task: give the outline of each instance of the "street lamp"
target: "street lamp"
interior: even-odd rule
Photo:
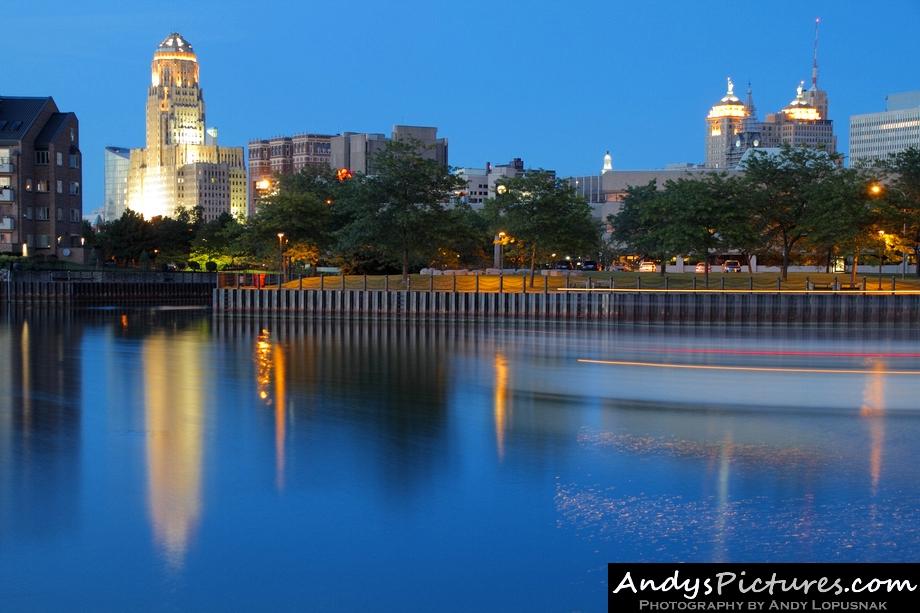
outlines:
[[[283,232],[279,232],[277,235],[279,243],[279,254],[280,274],[283,278],[284,270],[283,247],[283,242],[285,234]]]
[[[885,245],[885,230],[879,230],[878,234],[881,241],[879,248],[879,266],[878,289],[881,290],[882,288],[882,268],[884,255]]]

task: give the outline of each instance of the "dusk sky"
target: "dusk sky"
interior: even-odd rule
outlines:
[[[0,95],[53,96],[61,109],[79,114],[84,158],[84,212],[100,207],[103,190],[102,152],[105,145],[136,147],[144,144],[144,107],[153,50],[169,32],[179,31],[193,44],[199,58],[209,126],[219,127],[221,145],[244,145],[251,139],[301,132],[388,131],[397,123],[437,126],[450,143],[450,163],[455,166],[480,166],[522,156],[529,167],[555,168],[562,175],[597,173],[608,148],[618,169],[656,168],[672,162],[700,162],[703,157],[704,116],[724,92],[726,75],[735,78],[741,96],[751,80],[759,115],[775,111],[794,98],[797,82],[810,79],[814,18],[821,16],[820,83],[828,92],[839,148],[846,153],[848,115],[883,110],[886,93],[920,89],[916,60],[920,55],[920,4],[915,0],[865,2],[803,1],[793,3],[654,1],[489,2],[478,0],[452,2],[355,0],[345,3],[188,1],[144,3],[85,0],[71,3],[10,0],[4,3]]]

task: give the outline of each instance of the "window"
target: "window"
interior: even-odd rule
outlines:
[[[49,182],[46,180],[40,180],[36,182],[36,192],[49,192]]]
[[[69,164],[70,168],[79,168],[80,164],[79,155],[75,154],[69,154]]]
[[[63,181],[61,180],[57,180],[56,183],[56,192],[60,194],[64,193],[63,192]]]
[[[35,151],[35,165],[47,165],[49,162],[49,151]]]
[[[50,248],[50,237],[47,235],[37,235],[35,238],[35,246],[39,248]]]
[[[32,179],[30,178],[26,178],[25,181],[25,190],[28,191],[32,191]]]
[[[75,208],[71,208],[73,209],[70,209],[70,221],[76,223],[81,221],[80,216],[80,210]]]
[[[80,186],[79,182],[70,182],[69,189],[70,196],[71,195],[79,195],[80,191]]]
[[[56,210],[56,220],[59,221],[63,221],[63,216],[64,218],[63,212],[63,208],[58,207]]]
[[[31,220],[33,216],[33,208],[31,207],[26,207],[23,212],[23,218],[29,220]]]
[[[50,216],[50,212],[49,207],[35,207],[36,215],[36,220],[45,221],[49,220]]]
[[[56,156],[55,157],[57,166],[62,166],[63,164],[63,156],[62,152],[56,152]]]

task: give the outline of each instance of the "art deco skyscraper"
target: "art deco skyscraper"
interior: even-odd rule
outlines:
[[[191,44],[178,33],[172,33],[161,42],[154,54],[146,107],[146,148],[131,151],[131,166],[128,179],[127,207],[139,212],[148,218],[159,215],[173,215],[179,210],[200,207],[204,220],[214,219],[226,211],[236,216],[246,216],[246,181],[242,147],[219,147],[214,137],[206,138],[204,97],[200,86],[198,59]]]

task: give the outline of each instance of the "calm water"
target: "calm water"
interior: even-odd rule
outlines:
[[[563,327],[463,326],[328,322],[215,321],[208,313],[176,310],[0,313],[0,601],[4,610],[604,610],[607,561],[906,560],[920,557],[920,344],[916,334],[894,332]]]

